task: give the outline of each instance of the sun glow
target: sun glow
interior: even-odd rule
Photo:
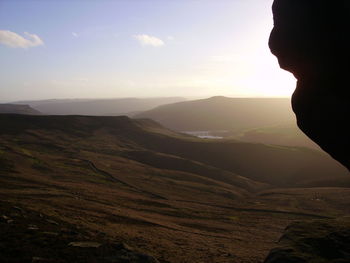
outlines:
[[[159,9],[153,9],[151,4],[142,4],[142,1],[131,1],[126,4],[121,1],[83,2],[77,2],[76,10],[84,9],[75,23],[68,23],[64,26],[57,21],[71,11],[72,6],[64,1],[56,2],[58,9],[40,2],[28,1],[28,6],[35,6],[42,11],[36,14],[43,22],[47,18],[41,15],[48,12],[58,19],[51,19],[59,30],[54,33],[45,23],[33,24],[30,32],[37,37],[38,43],[30,43],[22,37],[21,30],[15,30],[16,27],[26,29],[27,25],[21,23],[21,19],[16,20],[7,12],[0,10],[0,20],[9,21],[19,21],[17,26],[7,28],[0,40],[1,71],[0,76],[0,97],[4,100],[87,97],[93,98],[118,97],[198,96],[263,97],[289,97],[295,88],[294,76],[280,69],[276,59],[270,52],[267,44],[272,25],[271,0],[213,1],[202,1],[179,1],[155,2]],[[8,3],[8,9],[17,10],[17,6]],[[20,14],[27,14],[24,7]],[[33,23],[30,16],[27,23]],[[96,7],[101,11],[96,13]],[[138,18],[132,16],[138,13]]]

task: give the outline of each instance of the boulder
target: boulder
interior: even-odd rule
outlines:
[[[350,91],[348,75],[350,68],[349,62],[350,58],[349,40],[350,22],[350,1],[344,0],[327,1],[323,0],[275,0],[273,5],[274,27],[271,33],[269,44],[271,51],[278,59],[280,67],[293,73],[297,80],[297,86],[292,98],[292,106],[297,118],[297,123],[302,131],[335,159],[350,169],[350,130],[349,119],[350,113]]]
[[[303,222],[296,222],[288,226],[278,243],[278,247],[271,250],[264,263],[309,263],[313,262],[318,263],[333,263],[350,262],[350,218],[341,218],[343,219],[331,220],[315,220]]]

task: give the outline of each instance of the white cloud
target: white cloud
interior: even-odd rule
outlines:
[[[76,38],[79,37],[78,33],[74,32],[72,32],[72,36]]]
[[[150,45],[148,46],[159,47],[164,45],[164,41],[156,37],[147,35],[146,34],[142,34],[140,35],[136,35],[132,36],[142,45],[145,46]]]
[[[22,36],[16,33],[6,30],[0,30],[0,44],[2,44],[12,48],[26,48],[44,45],[44,43],[40,38],[40,37],[34,34],[31,34],[27,32],[24,33],[25,37]]]

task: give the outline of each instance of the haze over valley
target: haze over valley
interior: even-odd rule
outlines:
[[[72,99],[61,100],[57,99],[37,101],[20,101],[0,105],[0,113],[19,113],[53,115],[75,115],[112,116],[125,115],[135,119],[142,118],[151,119],[172,130],[204,138],[235,139],[247,142],[306,147],[314,149],[320,148],[303,134],[296,125],[295,117],[290,106],[290,100],[286,98],[232,98],[221,96],[216,96],[208,98],[193,100],[179,97],[159,98],[131,98],[109,99]],[[26,106],[27,112],[22,111]]]
[[[296,85],[296,77],[280,69],[276,58],[269,53],[268,40],[274,23],[271,8],[273,0],[187,0],[165,1],[152,0],[136,1],[69,1],[1,0],[0,6],[0,263],[288,263],[331,263],[350,262],[350,176],[341,159],[331,157],[300,130],[291,106],[291,97]],[[318,115],[314,123],[322,132],[325,126]],[[319,108],[307,108],[307,121]],[[281,8],[290,19],[289,12],[303,9]],[[338,125],[327,129],[336,135]],[[300,5],[304,1],[280,1]],[[327,142],[342,141],[331,136]],[[316,96],[311,100],[316,103],[320,98]]]
[[[0,114],[1,129],[0,142],[1,205],[4,216],[2,235],[7,238],[0,242],[2,257],[10,262],[14,251],[7,239],[16,240],[26,231],[26,225],[35,225],[34,229],[20,242],[23,251],[16,258],[22,261],[29,260],[38,246],[47,247],[36,252],[35,256],[71,261],[75,253],[80,253],[82,262],[87,262],[90,254],[81,250],[79,243],[71,249],[69,244],[80,241],[82,246],[99,246],[93,258],[108,262],[106,257],[113,257],[116,262],[132,255],[134,262],[139,262],[140,252],[148,254],[150,262],[154,259],[164,262],[199,262],[213,258],[218,262],[257,262],[265,257],[286,225],[296,220],[318,218],[330,218],[346,215],[350,198],[350,180],[347,170],[319,149],[293,144],[288,146],[283,137],[297,138],[297,134],[282,128],[292,122],[292,118],[279,118],[288,116],[287,99],[241,99],[214,97],[209,99],[181,102],[159,106],[131,118],[123,116],[45,115],[28,106],[12,105],[12,110],[25,108],[33,111]],[[154,112],[164,117],[164,125],[168,122],[188,130],[207,129],[232,129],[232,134],[222,139],[203,139],[168,128],[153,120],[140,117]],[[253,105],[268,116],[264,122],[259,117],[247,115]],[[271,137],[259,137],[259,131],[275,134]],[[53,237],[46,236],[46,231],[55,233]],[[114,242],[129,244],[115,247]],[[74,235],[62,231],[69,228]],[[182,237],[168,238],[181,233]],[[47,256],[54,250],[56,256]],[[253,132],[253,137],[243,138]],[[101,111],[104,104],[99,100]],[[217,122],[218,115],[223,117]]]

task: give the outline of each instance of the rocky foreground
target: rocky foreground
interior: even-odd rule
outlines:
[[[317,220],[301,222],[295,222],[288,226],[284,234],[279,241],[278,247],[272,250],[264,262],[265,263],[304,263],[308,262],[327,263],[341,263],[350,262],[350,217],[346,218],[341,218],[334,220]]]
[[[37,263],[66,263],[70,262],[85,263],[101,262],[110,263],[124,262],[127,263],[157,263],[158,261],[150,256],[136,251],[125,243],[111,240],[101,233],[88,231],[77,226],[70,225],[66,223],[34,211],[29,210],[22,207],[14,206],[9,203],[4,202],[0,202],[0,258],[2,263],[24,263],[28,262]]]

